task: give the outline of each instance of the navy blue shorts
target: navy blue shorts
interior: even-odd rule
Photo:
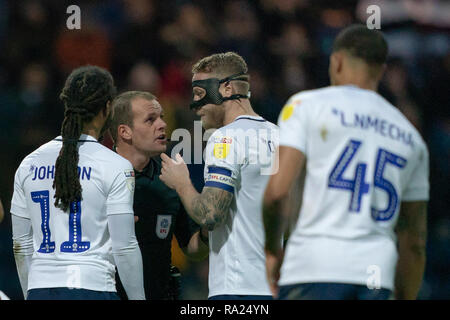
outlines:
[[[40,288],[38,289],[32,289],[28,290],[27,296],[27,300],[120,300],[116,292],[105,292],[89,290],[85,289],[53,288]]]
[[[222,295],[215,295],[217,296],[212,296],[207,299],[209,300],[273,300],[273,297],[270,295]]]
[[[391,292],[390,290],[381,288],[379,289],[370,289],[366,286],[349,284],[331,283],[306,283],[300,284],[281,286],[278,297],[279,300],[385,300],[389,299]]]

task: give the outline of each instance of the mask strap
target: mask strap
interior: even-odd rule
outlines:
[[[240,73],[234,74],[225,78],[220,80],[215,78],[217,84],[220,85],[220,83],[228,82],[233,80],[244,81],[248,82],[248,80],[246,79],[234,79],[242,75],[246,75],[245,71]],[[237,94],[232,95],[229,97],[224,97],[226,98],[221,97],[222,101],[233,100],[248,99],[250,98],[250,90],[247,95]],[[191,109],[195,109],[199,108],[205,104],[207,103],[204,99],[208,96],[206,95],[205,97],[197,101],[195,101],[191,102],[190,107]],[[193,87],[197,86],[206,90],[208,90],[203,86],[199,84],[203,84],[206,80],[207,81],[212,79],[206,79],[204,80],[197,80],[192,82],[192,87]],[[219,96],[221,96],[219,92]]]
[[[233,75],[231,75],[223,79],[219,80],[219,83],[222,83],[227,82],[233,80],[245,81],[248,82],[248,80],[246,79],[234,79],[242,75],[246,75],[246,73],[245,72],[241,72]]]
[[[241,98],[245,99],[249,99],[250,97],[250,91],[247,95],[237,94],[232,95],[229,97],[227,97],[223,98],[223,101],[232,100],[240,100]]]
[[[241,72],[236,74],[235,74],[220,80],[219,83],[222,83],[227,82],[233,80],[245,81],[248,82],[248,80],[246,79],[234,79],[242,75],[246,75],[246,73],[245,72]],[[250,90],[247,95],[237,94],[232,95],[229,97],[227,97],[223,98],[223,101],[232,100],[240,100],[241,98],[245,99],[249,99],[250,97]]]

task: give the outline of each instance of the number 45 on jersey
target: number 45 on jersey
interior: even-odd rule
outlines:
[[[356,167],[353,180],[348,180],[343,177],[345,171],[363,142],[356,140],[350,140],[339,157],[328,178],[328,187],[333,188],[350,191],[351,195],[349,207],[349,212],[359,212],[361,208],[361,204],[364,194],[369,193],[370,185],[365,182],[365,178],[367,169],[367,164],[363,162],[359,162]],[[402,169],[406,166],[407,160],[384,149],[379,148],[377,154],[374,175],[374,188],[378,188],[386,192],[388,196],[388,204],[386,209],[382,210],[371,207],[371,216],[376,221],[387,221],[391,219],[396,211],[398,206],[398,195],[392,183],[382,176],[387,165],[390,164]]]

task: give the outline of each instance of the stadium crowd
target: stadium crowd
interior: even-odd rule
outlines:
[[[355,22],[364,22],[369,15],[365,10],[370,3],[381,6],[381,27],[388,41],[390,50],[387,69],[379,90],[385,98],[399,108],[421,133],[428,145],[430,156],[430,193],[426,276],[418,298],[425,299],[450,299],[450,278],[447,271],[450,266],[450,187],[450,89],[450,5],[443,1],[432,1],[425,9],[413,1],[387,1],[237,0],[212,1],[204,0],[140,0],[76,1],[81,10],[81,30],[69,30],[66,25],[68,2],[45,0],[0,0],[0,134],[1,154],[0,195],[6,214],[0,226],[0,288],[12,299],[21,299],[21,291],[12,252],[10,209],[14,174],[22,158],[43,143],[59,135],[63,109],[58,97],[64,80],[74,67],[87,64],[98,65],[111,71],[119,91],[134,90],[148,91],[157,96],[164,109],[168,135],[176,128],[186,128],[192,132],[196,117],[188,108],[191,97],[191,65],[200,58],[215,52],[234,51],[243,56],[249,65],[252,104],[256,112],[271,122],[276,122],[280,111],[288,97],[297,92],[329,85],[328,74],[328,59],[333,39],[342,28]],[[207,261],[194,263],[187,261],[174,245],[174,262],[182,271],[182,299],[205,299],[207,292]],[[198,189],[202,186],[202,166],[191,166],[191,175]]]

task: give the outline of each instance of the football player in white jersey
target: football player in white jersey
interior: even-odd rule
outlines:
[[[387,299],[393,297],[400,299],[416,299],[421,284],[425,263],[427,201],[429,196],[428,167],[428,150],[421,136],[402,113],[376,92],[383,73],[387,52],[387,44],[381,32],[357,24],[343,30],[336,38],[330,60],[329,74],[332,86],[298,93],[291,97],[281,112],[278,123],[280,127],[279,170],[269,181],[264,198],[264,223],[266,235],[267,274],[273,294],[282,299]],[[284,253],[276,238],[285,231],[289,215],[297,213],[279,210],[302,169],[306,171],[301,209],[294,230],[291,234]]]
[[[134,180],[133,168],[130,162],[97,142],[107,127],[110,117],[112,100],[116,91],[112,77],[108,71],[95,66],[86,66],[75,69],[68,77],[60,97],[66,108],[60,136],[38,148],[24,159],[16,171],[11,209],[13,230],[13,247],[18,273],[24,296],[29,300],[73,300],[117,300],[114,274],[116,264],[129,299],[145,299],[143,284],[142,257],[135,236],[133,210]]]
[[[271,299],[271,293],[265,275],[265,264],[262,216],[262,199],[264,190],[268,180],[278,141],[278,127],[268,122],[254,112],[249,101],[249,87],[246,62],[236,53],[228,52],[213,55],[203,58],[193,66],[193,102],[191,106],[201,118],[204,129],[218,128],[209,138],[205,152],[205,185],[200,195],[192,186],[187,168],[181,156],[177,155],[175,162],[163,153],[163,158],[161,180],[177,191],[189,215],[199,224],[209,228],[209,299]]]

